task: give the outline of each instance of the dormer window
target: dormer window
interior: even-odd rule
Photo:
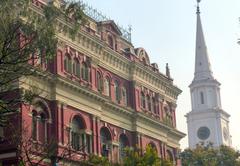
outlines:
[[[114,44],[113,37],[109,35],[108,38],[108,44],[110,48],[114,49]]]

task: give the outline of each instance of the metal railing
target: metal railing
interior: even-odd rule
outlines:
[[[104,21],[106,21],[111,20],[111,19],[100,12],[96,9],[86,3],[81,0],[79,2],[83,7],[84,13],[91,18],[97,22]],[[127,29],[117,24],[118,27],[122,34],[122,37],[129,42],[131,42],[131,31],[132,29],[130,25],[129,25]]]

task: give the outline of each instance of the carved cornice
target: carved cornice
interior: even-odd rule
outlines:
[[[182,92],[180,89],[173,85],[171,80],[170,80],[164,75],[160,73],[157,73],[148,68],[142,64],[132,62],[131,74],[132,73],[133,73],[132,78],[141,84],[145,84],[150,90],[153,87],[157,88],[155,89],[159,89],[162,91],[170,98],[177,99],[177,96]],[[149,84],[150,82],[150,86]]]
[[[70,81],[66,78],[58,76],[57,79],[57,84],[58,82],[68,88],[74,89],[73,90],[85,95],[92,98],[93,99],[97,101],[102,103],[104,108],[105,107],[112,108],[108,110],[111,110],[118,113],[123,114],[130,116],[131,116],[134,111],[134,110],[128,107],[120,106],[116,103],[112,102],[109,98],[102,95],[90,89],[80,85],[72,81]]]
[[[173,136],[178,140],[179,140],[186,136],[187,135],[183,133],[173,128],[172,128],[157,120],[155,120],[151,118],[146,116],[144,113],[140,112],[135,112],[134,117],[136,122],[137,121],[142,121],[142,120],[150,124],[152,125],[150,126],[155,126],[155,128],[161,128],[163,132],[164,130],[167,135],[168,136],[172,137]]]

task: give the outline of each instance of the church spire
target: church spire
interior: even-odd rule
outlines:
[[[197,17],[197,22],[196,39],[196,47],[195,67],[194,80],[200,80],[209,79],[213,79],[213,77],[210,63],[207,51],[207,49],[206,45],[202,28],[201,20],[200,15],[200,11],[199,6],[200,0],[197,0],[198,4],[197,5],[197,13],[196,11]]]

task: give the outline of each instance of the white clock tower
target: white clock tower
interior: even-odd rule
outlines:
[[[220,84],[213,76],[205,42],[201,21],[200,15],[199,4],[200,0],[198,0],[197,13],[196,11],[197,17],[196,46],[195,59],[195,69],[194,78],[191,84],[189,85],[191,93],[191,98],[192,110],[186,115],[187,119],[188,128],[188,132],[189,148],[194,148],[198,143],[202,142],[206,143],[211,142],[215,147],[219,146],[223,144],[231,147],[231,138],[229,132],[229,119],[230,115],[226,112],[222,110],[221,104],[220,91]]]

